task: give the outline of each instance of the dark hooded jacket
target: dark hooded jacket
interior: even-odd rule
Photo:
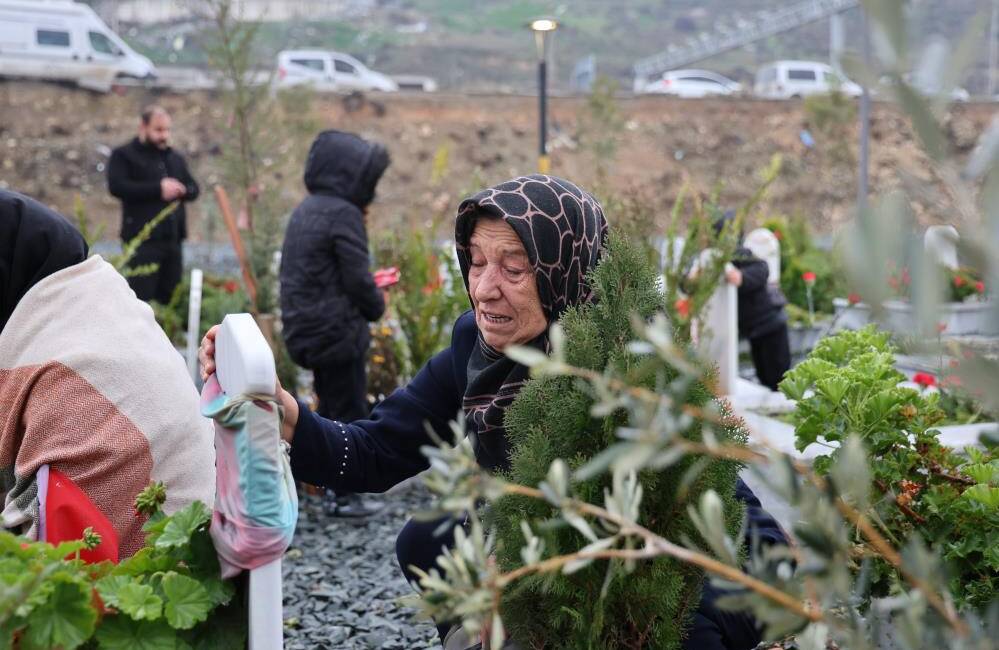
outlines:
[[[775,331],[787,322],[787,315],[784,309],[787,301],[779,287],[769,283],[769,267],[765,261],[757,257],[746,247],[739,245],[730,263],[742,273],[742,281],[738,288],[738,329],[740,338],[753,339],[767,335]],[[732,223],[736,217],[735,210],[728,210],[712,224],[717,236],[727,224]],[[742,235],[740,231],[739,236],[741,241]]]
[[[382,317],[385,305],[371,273],[364,210],[374,198],[376,185],[389,164],[388,152],[383,148],[352,134],[331,130],[320,134],[313,143],[306,163],[304,179],[309,195],[292,213],[282,249],[280,280],[283,335],[291,357],[298,364],[311,369],[350,362],[364,356],[370,343],[368,323]]]

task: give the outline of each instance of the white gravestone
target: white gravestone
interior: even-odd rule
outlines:
[[[749,233],[745,238],[744,243],[745,247],[749,249],[754,256],[767,262],[768,268],[768,282],[772,284],[778,284],[780,280],[780,242],[771,230],[764,228],[757,228]]]
[[[951,225],[935,225],[927,228],[924,238],[924,249],[929,256],[940,265],[950,269],[956,269],[958,265],[957,245],[959,238],[959,232]]]
[[[705,308],[701,321],[697,323],[697,348],[703,356],[718,365],[718,390],[723,395],[732,395],[737,391],[738,371],[738,349],[737,290],[735,286],[727,282],[723,275],[717,288]],[[699,259],[700,265],[708,266],[712,257],[718,254],[717,250],[709,249],[702,252]],[[727,271],[731,265],[726,265]]]
[[[227,314],[216,338],[216,353],[217,375],[221,388],[229,395],[251,394],[258,393],[266,394],[273,393],[276,383],[276,369],[272,350],[250,314]],[[249,584],[249,625],[248,650],[278,650],[283,647],[283,610],[281,557],[271,562],[250,571]]]
[[[186,351],[186,357],[189,373],[194,381],[198,382],[198,359],[197,355],[199,342],[203,278],[203,272],[196,268],[191,270],[189,300],[189,310],[187,328]]]

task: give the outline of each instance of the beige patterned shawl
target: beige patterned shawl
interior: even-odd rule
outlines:
[[[0,497],[3,501],[2,526],[35,538],[38,530],[38,490],[34,476],[45,463],[71,478],[112,523],[119,537],[121,558],[131,555],[143,545],[142,522],[133,509],[134,498],[150,481],[162,481],[167,489],[166,512],[172,512],[197,499],[212,507],[215,490],[215,460],[212,423],[199,414],[199,398],[182,359],[155,322],[151,308],[136,298],[126,282],[112,266],[97,256],[42,279],[21,299],[0,335]]]

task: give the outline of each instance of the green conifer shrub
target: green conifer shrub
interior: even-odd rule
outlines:
[[[510,636],[528,648],[678,648],[698,603],[703,576],[698,569],[665,557],[639,563],[633,572],[617,571],[601,597],[609,565],[603,560],[572,574],[531,575],[516,582],[503,594],[502,616]],[[647,319],[665,310],[665,299],[656,282],[657,271],[639,247],[613,234],[606,255],[592,275],[597,303],[570,310],[560,319],[565,333],[567,363],[583,368],[607,371],[633,385],[652,388],[678,376],[666,363],[633,356],[626,348],[632,337],[631,315]],[[627,415],[620,411],[603,418],[590,416],[594,399],[582,383],[560,375],[530,380],[505,416],[512,447],[512,463],[507,478],[522,485],[537,485],[544,480],[551,462],[562,457],[574,470],[617,441],[616,429],[627,424]],[[739,464],[727,460],[702,463],[691,457],[663,470],[644,470],[640,477],[645,489],[639,522],[672,541],[699,540],[686,509],[707,489],[713,489],[724,499],[730,534],[737,534],[743,511],[733,495]],[[504,572],[522,566],[520,550],[525,540],[519,523],[526,519],[545,542],[545,557],[575,552],[589,542],[573,528],[544,526],[558,511],[543,501],[508,495],[498,502],[489,515],[497,542],[497,561]],[[583,500],[600,505],[612,478],[603,475],[573,484],[574,493]],[[734,422],[715,433],[721,443],[745,443],[746,429]],[[692,384],[686,401],[693,406],[705,406],[713,397],[703,384]],[[701,438],[702,423],[697,422],[682,434],[694,440]]]

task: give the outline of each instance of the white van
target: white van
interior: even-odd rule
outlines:
[[[125,78],[146,79],[154,78],[157,72],[151,61],[133,50],[100,19],[90,6],[66,0],[0,0],[0,77],[18,77],[73,82],[83,87],[104,91],[108,91],[116,80]]]
[[[398,84],[386,75],[369,69],[356,59],[346,54],[331,51],[315,50],[286,50],[278,53],[277,87],[287,87],[301,85],[310,85],[318,91],[334,91],[338,92],[369,91],[394,92],[399,90]]]
[[[758,97],[770,99],[782,99],[803,98],[810,95],[826,93],[836,90],[854,98],[862,94],[860,86],[837,73],[831,66],[819,62],[786,60],[773,62],[762,67],[758,70],[755,81],[754,92]]]

